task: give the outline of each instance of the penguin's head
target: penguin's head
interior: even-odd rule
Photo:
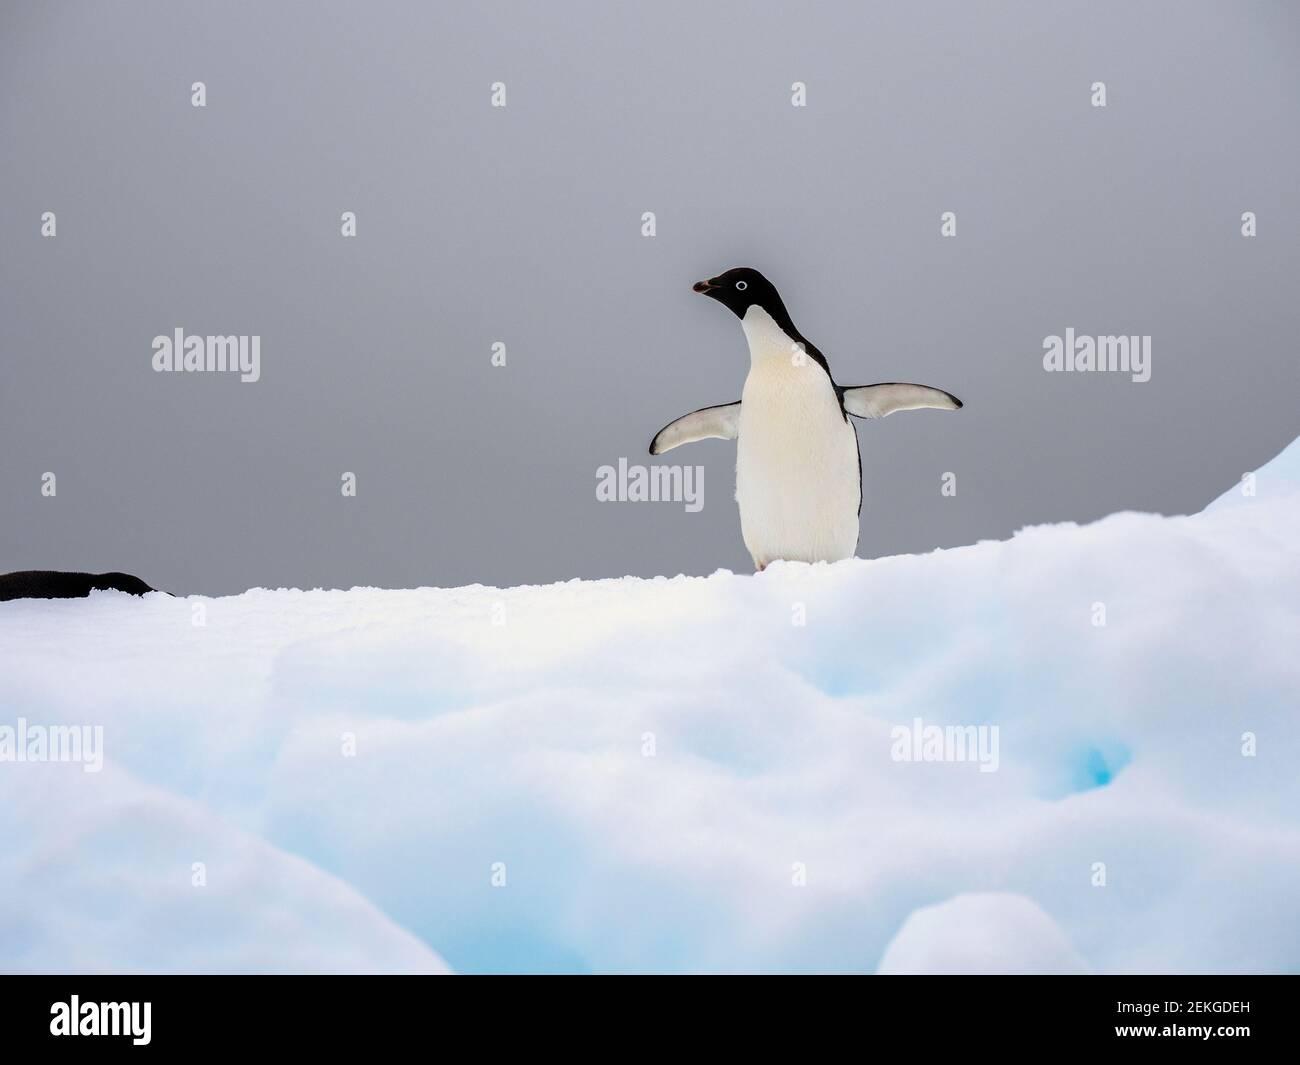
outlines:
[[[777,317],[777,308],[784,310],[781,299],[772,283],[757,270],[746,267],[736,267],[708,280],[695,283],[693,290],[717,300],[743,319],[751,306],[757,305]]]

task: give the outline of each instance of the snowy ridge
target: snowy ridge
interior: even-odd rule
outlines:
[[[1006,542],[833,566],[775,565],[765,575],[584,582],[512,589],[264,591],[211,600],[98,593],[84,601],[0,603],[0,725],[102,724],[106,764],[97,774],[74,764],[0,762],[0,970],[443,971],[657,971],[1297,971],[1300,957],[1300,443],[1259,472],[1253,498],[1235,489],[1198,516],[1116,515],[1093,524],[1030,527]],[[969,763],[895,761],[893,730],[919,719],[934,725],[997,725],[1000,738],[996,773]]]

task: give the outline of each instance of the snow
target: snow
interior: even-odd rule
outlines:
[[[877,972],[884,975],[941,974],[945,975],[1010,974],[1056,975],[1089,973],[1088,968],[1059,927],[1033,901],[1020,895],[988,893],[960,895],[950,900],[914,911],[887,947]]]
[[[824,565],[776,564],[763,574],[565,583],[546,587],[323,591],[259,590],[219,600],[97,593],[85,600],[0,603],[0,725],[103,725],[104,769],[40,762],[0,762],[0,968],[9,971],[433,971],[1278,972],[1300,968],[1300,442],[1259,472],[1253,497],[1234,489],[1199,515],[1171,518],[1124,512],[1090,525],[1034,526],[1011,539],[929,554]],[[895,761],[893,732],[924,724],[999,727],[997,771],[966,761]]]

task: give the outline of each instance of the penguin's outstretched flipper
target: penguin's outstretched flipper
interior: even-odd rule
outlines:
[[[943,390],[918,384],[892,382],[860,386],[837,387],[844,408],[849,414],[863,418],[882,418],[894,412],[926,408],[949,410],[961,409],[963,405],[958,398]]]
[[[708,438],[733,439],[737,438],[741,403],[737,402],[704,408],[693,412],[671,422],[657,433],[650,444],[649,451],[650,455],[658,455],[681,445]]]

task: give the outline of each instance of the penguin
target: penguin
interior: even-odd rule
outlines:
[[[708,438],[737,439],[736,494],[744,543],[759,573],[774,561],[833,562],[853,556],[857,548],[862,497],[861,465],[856,428],[849,416],[867,419],[882,418],[897,411],[923,409],[958,410],[964,405],[955,395],[931,386],[898,382],[845,387],[835,383],[825,356],[797,330],[775,286],[755,268],[739,267],[693,285],[693,290],[721,303],[739,317],[750,353],[750,367],[739,402],[702,408],[668,423],[652,440],[648,452],[657,456],[681,445]]]
[[[139,596],[156,591],[139,578],[125,573],[115,572],[96,574],[73,572],[35,570],[14,572],[0,575],[0,601],[30,598],[72,598],[87,597],[92,590],[116,590]]]

